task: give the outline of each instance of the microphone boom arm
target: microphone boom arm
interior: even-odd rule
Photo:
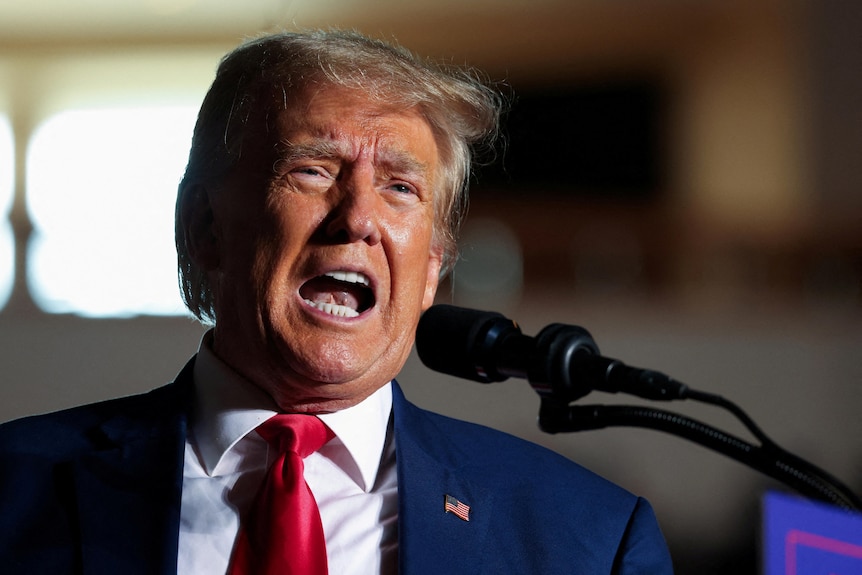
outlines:
[[[806,496],[850,510],[862,511],[862,500],[849,488],[827,472],[770,442],[761,446],[755,446],[739,438],[696,420],[676,413],[642,406],[620,405],[592,405],[570,406],[542,398],[538,423],[542,430],[548,433],[570,432],[599,429],[614,426],[642,427],[665,432],[684,438],[727,456],[785,484]]]
[[[523,334],[518,324],[498,313],[474,310],[447,305],[436,305],[428,309],[420,319],[416,340],[418,355],[426,366],[440,372],[484,383],[504,381],[510,377],[525,378],[541,398],[539,421],[541,430],[551,433],[578,431],[613,426],[639,426],[672,433],[724,454],[809,496],[849,509],[862,510],[862,500],[841,482],[823,470],[783,449],[767,436],[742,409],[720,396],[695,390],[657,371],[629,367],[617,360],[601,356],[591,334],[581,327],[555,323],[543,328],[535,338]],[[615,393],[622,392],[653,400],[690,399],[719,406],[732,412],[762,444],[756,446],[702,423],[675,413],[645,407],[625,406],[568,406],[595,390]]]

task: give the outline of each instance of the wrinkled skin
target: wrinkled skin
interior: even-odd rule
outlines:
[[[313,413],[335,411],[358,403],[394,377],[407,359],[420,313],[433,303],[443,254],[434,239],[434,196],[439,164],[438,148],[430,126],[416,111],[390,108],[366,99],[360,92],[328,88],[305,93],[304,104],[282,112],[267,130],[261,129],[245,142],[241,162],[220,185],[200,188],[189,221],[192,258],[207,271],[214,292],[216,311],[214,351],[226,364],[270,394],[283,411]],[[329,272],[352,272],[327,279],[320,277]],[[337,315],[325,312],[326,304],[334,304]]]

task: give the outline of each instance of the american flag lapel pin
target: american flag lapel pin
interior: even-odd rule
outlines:
[[[470,521],[470,507],[454,497],[446,493],[444,501],[444,511],[447,513],[452,513],[464,521]]]

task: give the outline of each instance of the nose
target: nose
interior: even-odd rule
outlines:
[[[335,240],[350,243],[363,241],[371,245],[378,243],[381,238],[378,219],[378,203],[380,199],[377,191],[371,183],[353,183],[343,186],[336,205],[332,210],[326,229],[328,235]]]

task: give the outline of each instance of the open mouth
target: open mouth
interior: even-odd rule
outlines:
[[[315,308],[331,315],[341,317],[355,317],[374,306],[374,294],[370,286],[370,279],[362,273],[342,271],[333,271],[311,279],[301,286],[299,293],[306,303]]]

